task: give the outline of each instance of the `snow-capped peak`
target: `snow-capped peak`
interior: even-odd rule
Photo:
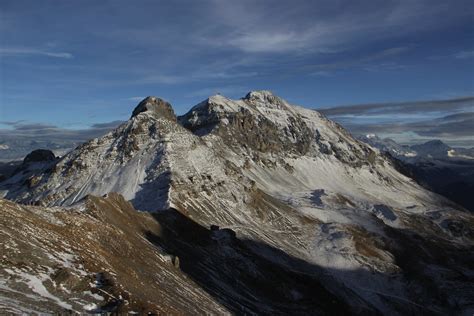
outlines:
[[[371,134],[367,134],[365,137],[368,139],[376,139],[378,138],[376,134],[370,133]]]
[[[218,103],[225,102],[228,98],[220,94],[216,94],[211,96],[206,100],[210,103]]]
[[[152,96],[148,96],[139,103],[135,108],[132,113],[132,117],[134,117],[141,113],[145,112],[149,114],[157,116],[166,118],[173,121],[176,121],[176,116],[172,107],[171,104],[163,100],[163,99]]]
[[[266,90],[260,90],[258,91],[252,91],[247,94],[242,100],[253,105],[257,107],[261,107],[281,109],[288,109],[288,104],[284,100],[279,97],[275,95],[270,91]]]
[[[250,91],[244,98],[244,99],[249,100],[253,99],[266,100],[271,99],[276,97],[271,91],[267,90],[257,90],[255,91]]]

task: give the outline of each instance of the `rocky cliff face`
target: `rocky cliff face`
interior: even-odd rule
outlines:
[[[194,253],[193,238],[184,239],[177,245],[168,242],[167,247],[181,254],[180,265],[188,265],[186,274],[199,279],[198,275],[207,274],[215,275],[204,288],[215,297],[224,292],[219,300],[228,310],[235,311],[243,308],[250,313],[263,308],[268,312],[281,312],[297,301],[302,313],[314,307],[322,311],[333,308],[314,301],[311,291],[333,296],[351,311],[394,313],[425,313],[467,310],[474,302],[465,289],[472,289],[468,261],[461,255],[473,247],[472,216],[461,211],[452,203],[424,189],[397,171],[396,166],[376,149],[356,140],[341,127],[315,111],[292,105],[267,91],[254,91],[239,100],[232,100],[219,95],[210,97],[176,120],[170,106],[158,98],[148,98],[140,103],[129,121],[103,137],[89,141],[56,162],[17,174],[0,184],[6,198],[23,203],[33,203],[47,206],[74,205],[90,194],[101,196],[110,192],[119,192],[139,210],[154,212],[159,217],[175,209],[175,216],[203,228],[209,238],[227,246],[218,250],[226,254],[210,261],[201,251]],[[250,263],[256,255],[267,268],[295,272],[293,289],[273,297],[260,297],[265,303],[257,305],[256,293],[265,293],[245,283],[259,274]],[[221,264],[227,260],[240,262],[238,272],[227,266],[217,274],[211,264]],[[244,282],[246,297],[235,297],[233,282]],[[212,224],[229,230],[216,233],[206,231]],[[225,276],[234,273],[248,281],[232,281]],[[194,268],[188,266],[197,258],[205,263]],[[176,238],[187,229],[171,228]],[[274,287],[269,281],[274,276],[262,279],[263,286]],[[173,222],[166,217],[160,219],[172,228]],[[414,243],[420,256],[410,255]],[[28,186],[24,182],[32,177],[36,180]],[[286,302],[279,311],[276,301]],[[312,280],[305,286],[304,275]]]

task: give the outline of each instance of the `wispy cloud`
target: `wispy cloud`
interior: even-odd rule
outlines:
[[[326,77],[330,77],[334,75],[334,73],[329,71],[320,70],[310,74],[312,76]]]
[[[395,71],[404,70],[408,67],[405,65],[394,62],[385,62],[383,63],[377,63],[369,65],[363,66],[363,69],[369,72],[392,71]]]
[[[186,76],[182,75],[184,76],[169,74],[149,74],[144,76],[140,79],[138,79],[137,83],[143,83],[150,84],[154,83],[163,84],[177,84],[182,83],[190,79]]]
[[[443,55],[437,55],[429,56],[428,59],[431,60],[437,61],[445,59],[453,59],[451,58],[462,60],[473,58],[474,58],[474,50],[463,50]]]
[[[145,97],[141,96],[133,96],[135,97],[130,97],[126,99],[126,100],[134,102],[138,102],[142,101]]]
[[[408,114],[421,113],[428,113],[433,112],[437,113],[454,112],[463,112],[474,109],[474,97],[467,97],[449,100],[439,100],[415,102],[387,103],[354,105],[346,106],[341,106],[317,110],[331,116],[337,116],[354,115],[356,116],[385,115],[389,116],[393,114],[402,113]]]
[[[0,48],[0,55],[5,56],[18,56],[37,55],[50,57],[57,58],[69,59],[73,58],[73,54],[66,52],[55,52],[32,48],[23,48],[11,47],[9,48]]]
[[[145,69],[136,71],[140,78],[133,80],[137,83],[145,83],[150,84],[154,83],[171,85],[174,84],[180,84],[205,80],[208,81],[226,80],[242,78],[256,77],[259,73],[254,70],[245,69],[250,65],[247,58],[234,60],[224,59],[215,62],[211,62],[198,66],[190,72],[184,73],[179,72],[174,74],[158,73],[150,73],[150,71]]]
[[[242,95],[251,90],[247,87],[241,86],[214,86],[216,87],[205,88],[196,90],[186,95],[186,97],[192,98],[197,97],[208,97],[213,95],[220,94],[231,97],[235,95]]]
[[[81,129],[65,129],[52,124],[39,123],[11,122],[5,122],[2,124],[10,125],[11,128],[0,129],[0,140],[3,142],[13,142],[20,139],[23,140],[39,141],[62,142],[70,142],[71,144],[86,141],[92,138],[100,136],[120,125],[124,121],[114,121],[110,122],[93,124],[89,128]]]
[[[5,161],[12,160],[21,159],[30,152],[35,149],[46,149],[63,151],[71,149],[90,139],[102,136],[122,123],[122,121],[114,121],[112,122],[100,123],[92,124],[89,128],[79,129],[68,129],[59,127],[55,125],[49,124],[29,122],[3,122],[4,125],[10,126],[10,128],[0,128],[0,144],[7,145],[7,149],[0,151],[0,161],[5,160]]]
[[[324,114],[340,123],[354,134],[359,135],[375,133],[383,137],[390,137],[402,143],[417,143],[433,139],[440,139],[454,146],[474,147],[474,97],[468,97],[459,99],[438,101],[416,102],[358,105],[338,107],[319,110]]]
[[[208,45],[216,47],[237,49],[250,53],[280,53],[285,52],[312,53],[344,50],[361,42],[367,42],[396,37],[409,33],[434,29],[449,21],[450,17],[445,14],[450,8],[445,3],[422,0],[418,1],[387,1],[384,6],[376,6],[370,1],[349,2],[334,4],[323,1],[296,1],[291,3],[279,1],[272,2],[272,6],[266,6],[260,1],[240,1],[232,2],[216,0],[212,9],[214,25],[224,31],[218,32],[214,29],[202,33],[200,38]],[[446,17],[439,23],[441,16]],[[461,11],[455,13],[462,15]]]
[[[385,69],[402,69],[403,66],[394,62],[385,62],[383,63],[379,62],[388,58],[400,55],[410,50],[412,46],[400,46],[398,47],[393,47],[365,54],[358,57],[354,57],[333,62],[310,64],[302,66],[302,70],[308,70],[313,69],[315,74],[319,71],[325,71],[329,73],[330,71],[347,69],[352,68],[361,68],[370,71]]]
[[[26,122],[25,120],[18,120],[16,121],[0,121],[0,125],[15,126],[20,124]]]
[[[342,124],[351,131],[354,135],[362,135],[374,133],[384,138],[389,137],[400,143],[409,144],[413,144],[425,142],[429,140],[439,139],[453,146],[470,147],[474,147],[474,112],[471,112],[456,116],[449,116],[433,119],[407,123],[392,123],[384,124],[370,123],[360,124],[347,122]]]
[[[461,51],[457,53],[456,52],[453,56],[458,59],[464,59],[473,58],[474,56],[474,50],[470,51]]]
[[[239,48],[243,51],[252,53],[269,52],[274,52],[278,53],[280,52],[295,51],[307,48],[309,42],[307,38],[312,36],[308,33],[298,34],[295,32],[279,33],[269,32],[267,33],[263,32],[255,33],[245,33],[230,39],[227,43],[231,46]]]

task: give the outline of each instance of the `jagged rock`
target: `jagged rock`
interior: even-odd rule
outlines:
[[[252,103],[253,102],[257,102],[265,104],[270,104],[277,107],[281,109],[284,108],[284,101],[280,98],[274,95],[271,91],[265,90],[261,90],[259,91],[251,91],[242,99],[244,100]]]
[[[263,152],[283,153],[292,152],[304,154],[308,151],[313,137],[311,131],[298,114],[289,112],[288,124],[282,127],[264,112],[259,110],[277,110],[285,112],[291,108],[284,101],[267,91],[261,92],[251,92],[244,98],[236,102],[219,95],[213,96],[194,107],[191,111],[178,118],[181,124],[198,135],[204,135],[214,132],[224,139],[229,145],[244,146]]]
[[[150,96],[140,102],[134,110],[133,109],[132,118],[143,112],[148,112],[152,114],[157,116],[166,118],[172,121],[177,121],[176,116],[172,107],[171,104],[159,98]]]
[[[23,163],[25,164],[35,162],[47,162],[54,161],[56,158],[53,152],[49,150],[43,149],[38,149],[33,151],[24,158]]]

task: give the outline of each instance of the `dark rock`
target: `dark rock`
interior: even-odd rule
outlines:
[[[221,230],[229,239],[234,240],[236,239],[236,232],[229,228],[225,228]]]
[[[53,152],[49,150],[43,149],[39,149],[33,151],[24,158],[23,162],[24,164],[34,162],[43,162],[54,161],[56,158]]]
[[[132,118],[143,112],[150,112],[157,116],[166,118],[172,121],[177,121],[176,116],[172,107],[171,104],[159,98],[155,97],[147,97],[139,103],[132,113]]]

